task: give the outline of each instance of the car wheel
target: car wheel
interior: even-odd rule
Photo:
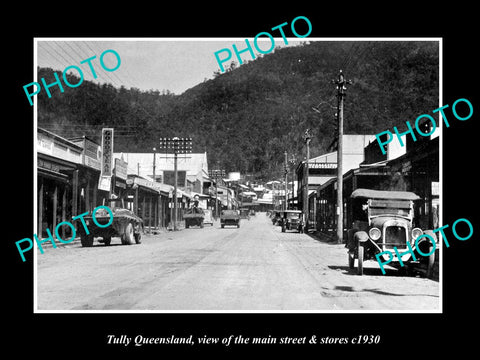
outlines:
[[[363,275],[363,269],[364,253],[364,249],[363,245],[360,244],[358,247],[358,272],[357,270],[358,275]]]
[[[110,246],[111,242],[111,236],[106,236],[104,237],[103,238],[103,239],[105,246]]]
[[[222,230],[224,227],[223,223],[221,226]]]
[[[132,223],[128,223],[126,227],[125,226],[124,234],[125,244],[129,245],[133,244],[134,240],[134,234],[133,227]]]
[[[81,235],[81,241],[82,247],[91,247],[93,246],[94,238],[92,234],[87,235],[85,234],[86,235]]]

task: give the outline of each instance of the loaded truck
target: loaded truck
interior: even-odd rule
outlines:
[[[183,216],[185,223],[185,228],[188,228],[192,226],[198,226],[201,228],[205,227],[204,226],[204,219],[205,215],[203,209],[197,207],[193,207],[187,211]]]

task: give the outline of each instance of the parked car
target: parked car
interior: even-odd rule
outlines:
[[[108,206],[111,210],[113,214],[113,219],[111,225],[102,228],[94,225],[92,214],[84,216],[84,221],[88,228],[89,234],[87,234],[83,227],[79,227],[81,243],[83,247],[89,247],[93,246],[95,236],[103,238],[99,242],[103,243],[108,247],[111,243],[112,237],[120,237],[121,243],[125,245],[130,245],[134,243],[141,244],[141,231],[143,231],[143,220],[127,208],[125,199],[121,198],[113,198],[108,201]],[[107,210],[101,209],[95,213],[95,219],[99,224],[106,225],[111,221],[111,217]]]
[[[212,210],[208,209],[205,209],[204,212],[204,218],[203,223],[205,224],[209,224],[213,226],[213,215]]]
[[[415,240],[424,233],[429,235],[437,242],[435,234],[430,230],[424,230],[413,226],[414,220],[413,202],[421,198],[412,192],[398,191],[382,191],[366,189],[357,189],[351,194],[352,206],[352,211],[354,218],[352,228],[347,231],[348,262],[350,269],[354,268],[355,259],[359,260],[357,266],[359,275],[363,275],[363,262],[370,259],[376,260],[375,255],[387,250],[392,252],[394,257],[389,264],[398,267],[400,263],[394,251],[395,246],[399,252],[406,253],[401,259],[403,264],[426,266],[426,276],[431,278],[435,257],[435,251],[429,257],[418,256],[416,262],[407,250],[409,242],[415,254],[419,252],[415,246]],[[417,245],[419,250],[423,253],[429,253],[433,245],[428,239],[422,237]]]
[[[220,217],[221,227],[222,229],[226,226],[237,226],[238,229],[240,226],[240,214],[238,210],[222,210]]]

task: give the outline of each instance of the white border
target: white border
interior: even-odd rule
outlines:
[[[416,313],[425,314],[432,313],[436,314],[443,313],[443,247],[440,246],[439,253],[440,257],[439,264],[439,308],[430,310],[418,310],[414,309],[406,310],[44,310],[38,309],[37,278],[37,250],[33,250],[34,276],[33,313],[71,313],[82,314],[91,313],[95,314],[102,313],[118,314],[145,313],[176,313],[180,314],[215,313],[250,313],[255,314],[259,313],[266,314],[317,314],[330,313],[347,314],[351,313],[358,314],[367,314]],[[443,106],[443,38],[439,37],[380,37],[358,38],[354,37],[320,38],[315,37],[295,38],[286,37],[289,42],[338,41],[431,41],[439,42],[439,107]],[[231,37],[207,38],[114,38],[66,37],[56,38],[43,37],[33,39],[34,57],[33,81],[37,82],[37,57],[38,41],[160,41],[173,41],[177,42],[188,41],[244,41],[248,38]],[[37,198],[37,126],[38,122],[37,111],[37,95],[34,95],[34,132],[34,155],[34,172],[33,176],[34,196],[34,211],[33,228],[37,234],[37,211],[38,207]],[[439,224],[443,227],[443,125],[439,120],[439,145],[440,149],[439,170],[439,201],[440,205]],[[433,109],[425,109],[425,113],[430,113]],[[270,40],[267,38],[259,38],[258,40]],[[283,40],[282,38],[274,37],[275,40]],[[254,40],[250,36],[248,40]]]

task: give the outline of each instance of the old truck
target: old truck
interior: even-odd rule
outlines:
[[[143,220],[126,207],[124,199],[109,199],[107,206],[111,209],[113,216],[113,221],[107,210],[102,208],[97,211],[95,215],[95,219],[100,225],[105,225],[112,221],[111,225],[104,227],[99,227],[95,225],[91,214],[84,216],[85,223],[89,231],[88,235],[83,227],[79,227],[80,233],[81,243],[83,247],[89,247],[93,246],[95,236],[103,238],[99,242],[103,243],[108,247],[111,243],[112,237],[120,237],[121,243],[125,245],[130,245],[134,243],[141,244],[141,233],[143,230]]]
[[[222,228],[223,228],[227,225],[228,226],[237,226],[238,229],[240,226],[240,215],[238,210],[222,210],[220,217],[221,227]]]
[[[435,251],[430,251],[433,247],[432,243],[425,238],[419,237],[423,234],[427,234],[437,243],[436,235],[430,230],[423,230],[415,226],[413,202],[421,198],[414,193],[403,191],[383,191],[359,188],[351,193],[351,206],[353,217],[351,227],[347,232],[348,265],[352,269],[357,258],[357,271],[359,275],[363,275],[363,262],[370,259],[375,260],[377,255],[387,251],[392,253],[393,258],[389,265],[399,268],[405,264],[404,270],[408,270],[408,265],[425,267],[425,275],[431,278],[435,259]],[[418,256],[413,256],[407,251],[409,247],[413,250],[414,254],[431,253],[428,257]],[[406,253],[400,260],[395,254],[394,248]],[[418,237],[421,241],[416,241]]]
[[[189,209],[188,209],[186,213],[183,216],[185,223],[185,228],[188,228],[192,226],[198,226],[201,228],[205,227],[204,226],[204,219],[205,215],[203,209],[202,209],[198,207],[193,207]]]

